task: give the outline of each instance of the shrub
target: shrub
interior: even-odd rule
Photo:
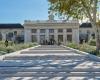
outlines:
[[[91,54],[100,56],[100,51],[95,50],[91,52],[89,53]]]
[[[0,55],[8,54],[6,53],[8,52],[1,51],[0,50]]]
[[[79,46],[79,50],[90,53],[91,52],[97,49],[96,48],[96,47],[88,45],[88,44],[85,43]]]
[[[1,45],[0,43],[0,55],[13,52],[16,51],[27,48],[32,47],[38,45],[37,43],[30,43],[32,42],[28,43],[15,44],[13,42],[9,41],[9,43],[8,47],[5,46],[4,41],[0,41]]]
[[[79,48],[78,44],[72,43],[68,43],[67,46],[75,49],[79,49]]]
[[[91,46],[87,44],[86,43],[77,45],[78,44],[73,43],[69,43],[67,46],[72,48],[77,49],[81,51],[87,52],[95,55],[100,54],[100,51],[98,54],[96,51],[96,47],[95,46]]]
[[[14,50],[16,49],[12,46],[8,46],[7,48],[6,46],[6,52],[9,53],[16,51]]]
[[[0,45],[3,45],[4,43],[4,41],[0,41]]]
[[[5,52],[6,51],[6,47],[2,44],[2,46],[0,43],[0,51],[4,51]]]
[[[96,40],[94,39],[92,39],[89,41],[89,45],[94,46],[96,46]]]
[[[35,46],[39,44],[35,42],[33,44],[32,42],[32,47],[34,45]]]

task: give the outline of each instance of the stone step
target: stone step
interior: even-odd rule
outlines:
[[[84,72],[85,73],[81,72],[76,72],[70,73],[62,72],[58,73],[54,72],[50,73],[52,72],[49,72],[45,73],[47,72],[42,72],[38,73],[37,71],[37,73],[33,72],[17,72],[13,73],[0,73],[0,77],[67,77],[65,76],[72,77],[87,77],[85,76],[90,77],[88,76],[93,77],[100,77],[100,73],[90,73],[86,72],[88,73]]]
[[[0,68],[0,73],[7,73],[20,72],[90,72],[88,73],[92,72],[96,72],[100,73],[100,68],[62,68],[56,69],[58,68],[50,67],[44,68],[38,67],[38,69],[35,67],[12,67],[8,68],[10,67],[7,68],[3,67],[5,68],[1,67]]]
[[[42,45],[38,47],[41,48],[46,48],[44,47],[49,48],[62,48],[62,46],[54,45]]]
[[[31,49],[28,51],[24,51],[20,54],[12,55],[6,55],[4,58],[4,60],[0,61],[0,79],[5,77],[67,77],[65,76],[72,77],[100,77],[100,69],[99,65],[100,63],[98,62],[93,61],[89,59],[88,55],[86,55],[78,54],[66,48],[66,49],[60,46],[53,45],[45,46],[44,45],[33,49]],[[55,80],[57,80],[56,78]],[[65,80],[64,78],[63,80]]]
[[[39,48],[29,49],[32,50],[68,50],[70,49],[62,48],[48,48],[44,47],[46,48]]]
[[[42,50],[40,49],[46,50],[44,49],[49,50],[50,48],[50,50],[54,49],[52,50],[60,50],[58,49],[63,50],[69,50],[69,48],[62,47],[62,46],[50,45],[44,45],[34,48],[37,50]],[[35,49],[31,49],[29,50],[33,50]]]
[[[43,55],[39,54],[42,56],[36,55],[38,56],[34,55],[20,55],[12,56],[14,55],[10,56],[5,56],[4,60],[62,60],[73,59],[71,60],[76,59],[81,59],[79,60],[84,59],[88,59],[88,57],[87,56],[79,55],[69,55],[65,56],[67,55],[63,56],[59,55],[60,56],[56,55]]]
[[[19,54],[35,54],[40,53],[42,54],[47,53],[45,54],[52,53],[61,53],[59,54],[68,53],[72,53],[72,51],[70,50],[31,50],[29,51],[23,51]]]
[[[50,67],[57,68],[55,67],[59,68],[57,67],[64,67],[62,68],[67,67],[73,68],[71,67],[76,66],[77,63],[84,62],[84,60],[76,60],[68,61],[70,60],[63,61],[65,60],[53,60],[55,61],[51,60],[46,61],[44,60],[3,60],[5,61],[0,61],[0,69],[2,69],[2,67],[6,67],[4,68],[10,67],[8,68],[13,67]]]
[[[56,64],[57,65],[52,64],[48,65],[42,64],[44,65],[40,64],[42,65],[36,65],[28,64],[30,65],[25,64],[21,65],[17,64],[9,64],[7,65],[0,65],[0,67],[5,67],[6,68],[11,67],[9,68],[16,67],[46,67],[44,68],[49,67],[54,67],[52,68],[61,67],[63,68],[68,67],[72,67],[76,65],[74,64],[66,65],[68,64],[64,65],[62,65]]]

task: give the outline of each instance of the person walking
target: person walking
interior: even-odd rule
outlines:
[[[6,38],[5,42],[5,46],[8,47],[8,40]]]

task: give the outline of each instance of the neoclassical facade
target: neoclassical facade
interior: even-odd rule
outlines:
[[[43,42],[45,41],[49,42],[50,40],[54,40],[56,43],[61,42],[59,43],[65,44],[70,41],[70,42],[79,43],[79,22],[76,20],[65,21],[63,20],[61,21],[55,20],[51,17],[49,17],[49,20],[41,21],[39,20],[35,21],[25,20],[24,25],[23,23],[24,29],[24,38],[25,42],[37,42],[41,44],[45,43]]]

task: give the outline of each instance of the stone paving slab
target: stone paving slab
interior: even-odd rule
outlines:
[[[7,57],[3,58],[7,60],[64,60],[64,59],[76,59],[77,58],[77,59],[87,59],[87,57],[82,55],[74,55],[72,56],[72,55],[67,55],[67,56],[66,55],[59,55],[58,57],[57,55],[42,55],[40,54],[40,55],[17,55],[17,56],[7,56]],[[41,56],[40,56],[41,55]]]
[[[31,50],[29,51],[22,51],[21,54],[25,54],[30,53],[32,54],[35,53],[33,54],[38,53],[42,53],[40,54],[45,53],[70,53],[74,51],[70,50]]]
[[[0,73],[0,77],[33,77],[31,76],[38,77],[48,77],[52,76],[57,77],[63,77],[67,76],[72,77],[70,76],[77,77],[75,76],[80,77],[84,77],[93,76],[100,77],[100,73],[85,73],[87,72],[81,73],[79,72],[75,73],[77,72],[72,73],[71,71],[71,73],[61,72],[62,73],[54,72],[53,73],[49,72],[45,73],[47,72],[39,72],[41,73],[35,72],[37,73],[33,72],[19,72],[15,73],[17,72],[13,73],[8,73],[10,72],[6,73]]]
[[[42,45],[44,46],[40,46],[33,49],[33,48],[27,50],[22,52],[26,52],[24,55],[24,53],[22,54],[18,53],[20,54],[10,55],[6,55],[3,60],[0,61],[0,80],[100,80],[100,61],[96,61],[91,59],[88,55],[84,54],[80,54],[69,49],[60,46],[54,45],[56,46],[51,45],[47,46]],[[31,55],[30,53],[27,53],[31,51]],[[40,49],[40,53],[39,51]],[[68,52],[69,51],[71,52]]]
[[[67,75],[66,77],[15,77],[5,78],[1,78],[1,80],[93,80],[91,77],[83,78],[85,77],[68,77],[67,79]],[[99,80],[100,80],[100,77],[99,77],[94,80]],[[73,79],[73,78],[74,78],[75,79]]]

